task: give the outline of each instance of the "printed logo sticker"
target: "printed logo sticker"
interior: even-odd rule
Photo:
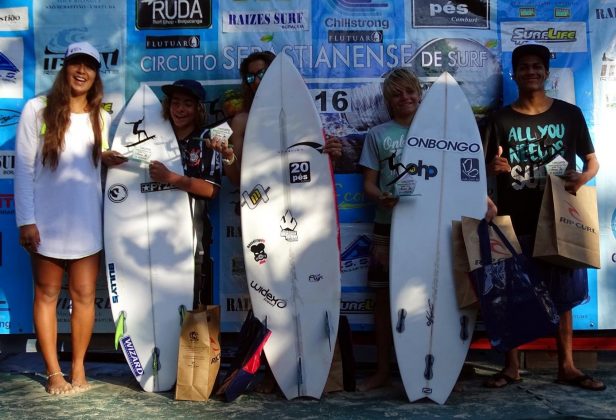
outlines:
[[[128,196],[128,191],[126,186],[122,184],[114,184],[109,187],[107,194],[110,201],[114,203],[119,203],[125,201]]]
[[[285,214],[281,219],[280,224],[280,230],[281,228],[280,236],[285,238],[286,241],[290,242],[294,242],[298,241],[297,231],[296,233],[297,222],[295,218],[294,218],[288,209]]]
[[[141,193],[147,193],[163,191],[170,190],[174,190],[178,188],[173,185],[168,183],[150,182],[146,182],[148,183],[140,183]]]
[[[247,247],[254,255],[254,261],[258,262],[261,266],[267,262],[267,254],[265,251],[265,241],[262,239],[256,239],[251,241]]]
[[[269,199],[267,193],[270,189],[270,187],[264,188],[261,184],[257,184],[250,192],[244,191],[242,194],[243,200],[241,206],[247,205],[251,209],[256,208],[259,203],[263,202],[267,203]]]
[[[120,339],[120,343],[131,370],[135,378],[139,379],[143,375],[144,371],[143,366],[140,361],[139,357],[135,349],[134,345],[130,336],[124,336]]]
[[[111,299],[113,303],[117,303],[119,300],[118,288],[117,283],[116,276],[115,263],[109,263],[108,266],[108,274],[109,284],[111,292]]]
[[[256,291],[259,294],[264,297],[264,301],[270,305],[282,309],[287,306],[287,301],[283,299],[278,298],[270,292],[269,288],[265,289],[264,287],[253,281],[250,282],[250,287]]]
[[[480,172],[479,167],[480,163],[478,158],[460,158],[461,181],[471,181],[476,182],[480,181]]]
[[[319,282],[325,277],[322,274],[318,273],[314,274],[309,275],[308,281],[312,283]]]
[[[310,162],[306,161],[300,162],[289,162],[289,169],[290,183],[303,183],[310,182],[311,180]]]

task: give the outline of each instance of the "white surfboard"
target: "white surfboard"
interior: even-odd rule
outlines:
[[[303,396],[320,398],[329,372],[338,328],[340,297],[340,272],[337,217],[333,177],[328,157],[321,152],[324,141],[320,119],[309,91],[292,62],[285,54],[279,54],[269,67],[260,85],[250,111],[242,157],[241,184],[242,201],[241,205],[242,233],[247,279],[254,314],[273,332],[264,350],[278,384],[287,399]]]
[[[169,185],[153,182],[148,175],[148,160],[158,160],[174,172],[183,173],[179,149],[170,123],[161,117],[161,102],[147,85],[142,85],[135,93],[125,109],[114,137],[112,149],[133,158],[122,165],[110,168],[106,180],[104,199],[104,229],[106,268],[113,320],[125,326],[120,344],[133,374],[145,391],[158,392],[172,389],[176,380],[180,325],[179,306],[192,309],[194,273],[192,227],[188,194]]]
[[[458,310],[453,280],[451,224],[463,216],[482,218],[486,210],[486,178],[481,139],[472,110],[463,92],[450,74],[444,72],[427,92],[413,120],[402,155],[402,161],[416,185],[412,196],[402,196],[394,209],[391,232],[390,269],[390,292],[393,335],[399,368],[408,398],[413,401],[426,397],[440,404],[447,400],[462,368],[474,330],[476,310]]]

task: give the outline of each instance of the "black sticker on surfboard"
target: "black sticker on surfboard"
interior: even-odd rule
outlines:
[[[461,181],[465,181],[480,182],[480,166],[479,159],[475,158],[460,158]]]
[[[122,184],[114,184],[109,187],[107,194],[110,201],[114,203],[119,203],[124,201],[128,196],[128,190],[126,186]]]
[[[300,162],[289,162],[289,169],[290,183],[303,183],[310,182],[311,180],[310,162],[306,161]]]
[[[294,242],[298,241],[297,231],[296,233],[297,222],[295,218],[294,218],[288,209],[285,214],[281,219],[280,224],[280,230],[281,228],[280,236],[285,238],[286,241],[290,242]]]

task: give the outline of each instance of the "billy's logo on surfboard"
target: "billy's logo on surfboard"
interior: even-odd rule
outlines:
[[[135,378],[139,379],[143,374],[144,370],[134,346],[134,345],[130,336],[124,336],[119,340],[127,360],[130,368]]]
[[[108,275],[111,292],[111,299],[113,303],[117,303],[119,301],[119,297],[117,284],[116,277],[115,264],[113,263],[109,263],[108,266]]]
[[[253,289],[262,296],[263,296],[265,301],[270,305],[281,309],[286,308],[287,304],[286,300],[278,298],[270,292],[269,288],[266,289],[262,286],[252,280],[249,286]]]
[[[251,209],[255,208],[262,202],[268,203],[269,198],[267,194],[271,187],[264,188],[261,184],[257,184],[250,192],[244,191],[242,194],[243,200],[241,206],[247,205]]]
[[[267,254],[265,251],[265,241],[261,239],[257,239],[250,242],[247,247],[253,252],[254,256],[254,260],[261,265],[267,263]]]

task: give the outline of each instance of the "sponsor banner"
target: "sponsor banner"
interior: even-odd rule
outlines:
[[[28,7],[10,7],[8,8],[0,8],[0,32],[28,31],[29,27],[29,22]]]
[[[575,52],[587,52],[587,40],[586,36],[587,26],[586,22],[577,21],[573,22],[535,21],[517,21],[513,22],[502,22],[500,25],[502,45],[503,52],[511,52],[517,46],[529,43],[539,43],[549,48],[552,53],[566,52],[570,53]]]
[[[94,333],[115,333],[115,325],[111,309],[111,303],[108,290],[106,273],[105,272],[106,267],[104,263],[105,259],[101,254],[101,264],[96,284]],[[70,321],[72,310],[72,302],[69,294],[67,277],[63,281],[63,286],[58,299],[57,308],[58,333],[71,333],[71,328]]]
[[[0,179],[14,179],[15,161],[15,152],[12,150],[0,150]]]
[[[597,270],[598,325],[600,329],[616,329],[616,319],[611,308],[616,297],[616,286],[613,280],[616,275],[616,167],[609,164],[609,157],[616,153],[616,145],[613,134],[616,130],[616,0],[591,0],[589,6],[589,19],[590,47],[592,53],[592,76],[594,96],[594,144],[599,161],[603,163],[596,177],[596,181],[601,239],[601,270]]]
[[[343,289],[353,287],[367,287],[367,277],[370,259],[370,250],[372,242],[372,223],[340,223],[340,230],[341,254],[341,283]]]
[[[29,255],[19,244],[19,232],[16,226],[14,197],[13,192],[13,180],[0,179],[0,334],[30,334],[34,332],[32,314],[33,284],[31,280],[31,268]]]
[[[306,31],[310,30],[311,17],[309,9],[299,10],[262,10],[253,11],[240,8],[231,11],[223,11],[222,16],[222,33],[235,32],[265,32],[300,31]]]
[[[368,331],[373,330],[374,322],[374,312],[375,300],[374,293],[368,291],[362,292],[355,291],[351,292],[346,292],[343,290],[341,297],[341,306],[340,315],[346,315],[354,331]]]
[[[24,97],[23,87],[24,85],[24,45],[23,38],[17,37],[0,37],[0,99],[5,98],[13,98],[20,99]]]
[[[212,21],[212,0],[134,0],[135,6],[137,11],[136,26],[138,30],[151,29],[170,29],[168,30],[187,28],[193,29],[198,28],[207,28],[211,27]]]
[[[413,0],[412,4],[413,28],[463,28],[488,29],[490,26],[490,1],[479,1],[453,2],[450,0]]]
[[[33,11],[36,34],[34,41],[35,63],[36,67],[35,74],[36,78],[34,92],[43,92],[49,89],[63,64],[64,52],[71,42],[88,41],[99,51],[101,60],[100,70],[105,90],[104,104],[114,120],[124,103],[125,76],[124,49],[126,44],[125,29],[127,3],[113,0],[98,0],[94,2],[86,2],[79,0],[43,0],[34,2]]]
[[[340,223],[351,223],[372,222],[374,218],[375,205],[366,199],[363,190],[363,177],[359,174],[337,174],[335,177],[337,202],[338,206]]]

